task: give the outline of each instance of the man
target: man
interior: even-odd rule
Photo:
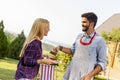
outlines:
[[[97,15],[92,12],[87,12],[89,13],[85,13],[81,15],[82,19],[82,31],[86,32],[82,34],[80,34],[78,35],[72,47],[73,48],[68,48],[61,46],[57,47],[54,49],[53,50],[54,53],[57,53],[59,50],[64,52],[67,53],[73,54],[73,56],[72,60],[68,66],[66,71],[63,77],[63,80],[93,80],[93,77],[100,72],[100,71],[105,70],[106,64],[106,44],[104,39],[96,33],[95,29],[94,29],[96,25],[97,19]]]

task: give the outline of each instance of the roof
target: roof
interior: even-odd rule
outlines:
[[[113,27],[114,28],[116,28],[120,27],[120,13],[116,14],[115,14],[108,19],[100,25],[100,26],[96,28],[96,32],[100,34],[104,31],[107,32],[112,32]]]

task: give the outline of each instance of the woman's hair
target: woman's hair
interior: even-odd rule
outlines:
[[[24,53],[25,47],[25,46],[31,42],[31,41],[35,39],[42,40],[44,35],[44,28],[49,26],[49,21],[45,19],[41,18],[37,18],[34,22],[31,29],[29,34],[25,41],[22,49],[20,53],[20,57],[22,57]]]

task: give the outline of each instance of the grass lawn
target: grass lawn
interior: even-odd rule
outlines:
[[[14,80],[14,77],[17,65],[18,61],[18,60],[7,58],[3,59],[0,59],[0,80]],[[54,75],[55,79],[55,80],[62,80],[62,75],[63,77],[64,72],[57,69],[57,68],[56,66],[55,77]],[[96,76],[94,80],[107,80],[104,78],[102,78],[98,76]],[[37,80],[39,79],[34,79]],[[57,78],[58,79],[56,79],[56,78]]]
[[[0,80],[14,80],[14,77],[17,65],[18,61],[18,60],[7,58],[3,59],[0,59]],[[61,79],[63,75],[63,71],[56,70],[58,69],[56,68],[55,74],[54,78],[55,76],[55,80],[61,80],[63,79]],[[39,80],[37,79],[35,78],[35,80]],[[56,78],[57,78],[58,79],[56,79]]]
[[[14,80],[14,76],[16,68],[18,61],[13,59],[6,58],[4,59],[0,59],[0,80]]]

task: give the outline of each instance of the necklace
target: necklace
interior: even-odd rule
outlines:
[[[92,41],[96,34],[96,32],[94,32],[94,35],[93,35],[88,43],[82,41],[83,36],[82,38],[81,36],[80,43],[83,45],[89,45],[93,42]]]

